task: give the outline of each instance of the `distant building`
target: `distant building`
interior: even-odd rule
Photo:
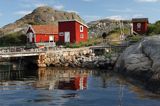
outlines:
[[[59,41],[62,43],[77,43],[87,41],[88,37],[88,26],[83,23],[76,20],[71,20],[67,21],[61,21],[58,23],[59,35]]]
[[[39,47],[42,46],[55,46],[55,42],[59,41],[58,40],[58,27],[53,25],[30,25],[28,29],[26,34],[27,36],[27,43],[30,45]]]
[[[133,27],[132,25],[133,29],[132,27],[133,33],[135,33],[142,34],[142,35],[146,33],[148,29],[148,25],[149,21],[148,23],[148,18],[133,18],[132,21]]]

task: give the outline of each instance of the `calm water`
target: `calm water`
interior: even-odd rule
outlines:
[[[0,70],[0,106],[49,106],[47,105],[54,106],[160,106],[160,99],[159,95],[156,95],[141,89],[123,78],[109,72],[104,72],[101,70],[96,70],[74,69],[62,69],[50,68],[48,69],[31,70],[21,71],[8,71]]]

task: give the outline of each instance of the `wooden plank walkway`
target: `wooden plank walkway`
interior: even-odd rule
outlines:
[[[25,47],[19,46],[15,47],[4,47],[0,48],[0,58],[6,58],[13,57],[17,57],[32,56],[37,56],[41,53],[45,53],[46,51],[46,49],[34,48],[36,49],[25,49]]]

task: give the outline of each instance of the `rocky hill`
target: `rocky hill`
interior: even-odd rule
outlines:
[[[38,7],[37,9],[33,10],[33,12],[27,15],[13,23],[7,25],[1,28],[0,29],[0,36],[6,35],[12,33],[21,31],[22,33],[26,29],[29,24],[52,24],[57,25],[59,20],[69,20],[76,19],[82,22],[84,21],[80,18],[80,16],[75,13],[73,13],[62,11],[56,10],[50,7],[46,6],[43,7]]]
[[[104,32],[108,33],[116,29],[122,27],[120,28],[125,28],[129,29],[130,27],[130,25],[131,21],[127,20],[119,20],[105,19],[100,19],[102,20],[93,21],[88,23],[90,33],[93,33],[98,36],[102,35],[103,31]]]

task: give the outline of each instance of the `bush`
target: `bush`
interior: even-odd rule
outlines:
[[[154,24],[150,24],[148,27],[147,35],[154,35],[155,33],[156,26]]]
[[[147,35],[155,35],[160,34],[160,21],[157,21],[157,22],[153,24],[149,24],[148,28]]]
[[[142,36],[131,36],[126,39],[127,41],[136,42],[140,41],[142,38]]]
[[[10,45],[14,46],[21,45],[25,45],[26,43],[26,36],[22,34],[21,35],[18,31],[17,33],[12,33],[5,36],[1,38],[0,39],[0,46],[12,46]]]
[[[104,54],[105,58],[111,59],[112,57],[112,52],[108,52],[110,53],[106,53]]]

